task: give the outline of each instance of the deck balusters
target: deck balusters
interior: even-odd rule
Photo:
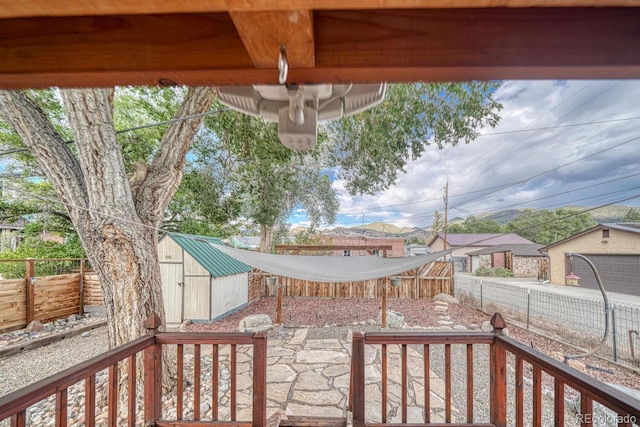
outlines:
[[[467,378],[467,392],[466,415],[467,423],[472,423],[474,416],[474,404],[473,406],[474,398],[473,363],[473,344],[466,344],[466,360],[467,368],[466,366]]]
[[[450,424],[451,420],[451,404],[452,406],[451,397],[451,344],[445,344],[445,422]]]
[[[118,381],[119,371],[117,362],[109,366],[109,373],[108,371],[109,378],[108,383],[109,387],[108,396],[108,413],[107,422],[109,426],[116,426],[118,419],[118,392],[119,386]]]
[[[424,417],[425,423],[430,423],[430,349],[429,344],[423,344],[423,353],[424,375]]]
[[[64,388],[56,393],[55,414],[55,427],[67,427],[67,388]]]
[[[523,427],[524,411],[523,379],[523,359],[516,355],[515,359],[516,363],[515,372],[515,407],[516,411],[515,420],[516,427]]]
[[[212,349],[212,420],[217,422],[218,418],[218,402],[219,380],[218,382],[219,374],[219,349],[217,344],[213,344]]]
[[[96,392],[95,388],[96,386],[95,375],[91,375],[85,379],[85,427],[95,427],[95,402]]]
[[[178,344],[176,349],[177,353],[176,359],[177,363],[177,376],[176,399],[176,416],[179,421],[183,419],[184,401],[184,392],[183,388],[184,384],[184,349],[183,344]]]
[[[388,371],[387,367],[388,363],[387,352],[387,345],[382,343],[381,350],[381,390],[382,394],[381,399],[381,405],[382,423],[387,423],[387,401]]]
[[[201,379],[201,348],[200,344],[194,344],[194,377],[193,392],[194,396],[193,417],[194,421],[200,421],[200,411],[201,389],[200,385]]]
[[[137,385],[137,380],[136,357],[137,356],[133,355],[128,358],[128,427],[135,427],[136,423],[136,417],[137,409],[136,411]]]
[[[236,344],[232,344],[230,352],[230,392],[230,417],[231,421],[236,421],[236,394],[237,384],[236,380],[237,366],[237,348]]]
[[[565,407],[564,406],[564,382],[558,378],[554,378],[554,423],[556,427],[562,427],[565,425],[564,414]]]
[[[542,388],[541,371],[539,366],[534,365],[533,370],[533,426],[542,426],[542,396],[541,394]]]

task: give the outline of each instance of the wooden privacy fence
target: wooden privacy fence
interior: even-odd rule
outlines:
[[[411,299],[429,299],[439,293],[453,294],[453,263],[449,261],[438,261],[429,263],[417,269],[411,270],[396,276],[401,279],[399,286],[387,287],[387,297]],[[382,296],[384,289],[386,278],[382,278],[363,281],[339,283],[319,282],[295,279],[282,276],[275,276],[277,283],[281,287],[283,296],[346,298],[365,298],[376,299]],[[277,294],[278,286],[268,286],[265,278],[274,276],[266,272],[262,274],[265,279],[265,295],[272,296]]]
[[[24,278],[16,279],[0,280],[0,332],[4,332],[23,328],[34,319],[44,323],[67,317],[73,314],[83,314],[85,305],[104,305],[99,283],[95,274],[86,271],[86,263],[84,259],[28,259],[26,260],[7,260],[2,263],[24,263]],[[66,269],[70,271],[65,274],[46,275],[38,276],[40,262],[50,264],[56,262],[68,264]],[[43,269],[40,271],[53,271]]]

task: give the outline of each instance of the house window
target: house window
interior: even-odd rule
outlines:
[[[379,252],[381,251],[378,250],[373,250],[372,252],[374,256],[380,256]]]
[[[602,237],[605,238],[609,238],[610,236],[610,230],[608,229],[603,229],[602,232]]]
[[[351,256],[351,250],[344,250],[343,256],[347,257],[350,256]]]

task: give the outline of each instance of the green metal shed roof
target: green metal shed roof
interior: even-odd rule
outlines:
[[[168,236],[170,237],[210,273],[214,277],[222,277],[251,271],[251,267],[215,249],[211,243],[223,245],[223,243],[220,239],[212,237],[169,233]]]

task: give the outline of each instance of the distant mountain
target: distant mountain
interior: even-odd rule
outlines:
[[[385,237],[401,237],[408,241],[413,238],[426,241],[430,235],[430,227],[422,228],[418,228],[398,227],[394,225],[382,222],[373,222],[373,223],[352,227],[338,227],[324,230],[323,233],[344,236]],[[627,213],[632,207],[621,205],[613,205],[596,209],[589,212],[595,222],[599,223],[616,222],[620,222]],[[500,211],[483,213],[475,216],[478,220],[494,220],[502,226],[519,217],[523,209],[511,209]],[[584,211],[591,208],[583,206],[569,205],[563,208],[575,211]],[[291,231],[294,234],[306,231],[305,227],[293,227]],[[449,224],[462,223],[464,218],[457,217],[449,220]]]
[[[595,209],[588,212],[596,223],[621,222],[627,213],[633,207],[622,205],[613,205]],[[511,209],[501,211],[484,213],[474,216],[478,219],[485,220],[493,220],[497,222],[501,225],[504,225],[513,220],[518,218],[523,209]],[[579,212],[591,209],[590,207],[575,205],[569,205],[562,207],[565,209]]]
[[[412,232],[415,228],[407,228],[405,227],[401,228],[396,226],[392,224],[388,224],[383,222],[376,222],[368,224],[361,226],[351,227],[354,229],[361,229],[377,231],[381,232],[384,234],[393,234],[398,235]]]

